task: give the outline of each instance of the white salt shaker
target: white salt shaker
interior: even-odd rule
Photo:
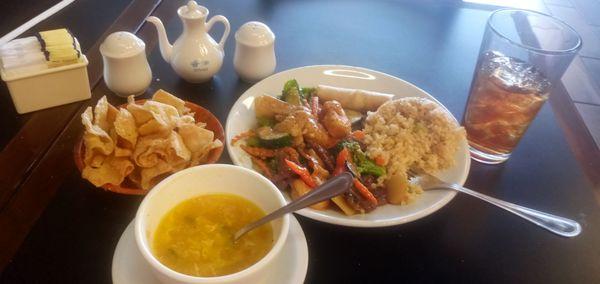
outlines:
[[[236,45],[234,57],[234,68],[242,80],[252,83],[260,80],[270,75],[274,72],[276,65],[276,59],[274,47],[275,36],[268,26],[260,22],[252,21],[244,24],[235,32]]]
[[[118,95],[124,97],[131,95],[139,95],[145,92],[151,83],[152,75],[146,56],[145,49],[145,43],[139,38],[132,33],[120,31],[110,34],[100,46],[100,51],[103,57],[104,73],[103,71],[104,79],[109,89]]]

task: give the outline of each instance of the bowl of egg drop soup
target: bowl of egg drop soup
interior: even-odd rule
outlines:
[[[287,215],[262,226],[234,241],[233,236],[238,229],[285,205],[286,201],[275,185],[261,175],[251,170],[236,166],[220,164],[211,164],[189,168],[178,172],[168,177],[154,187],[145,197],[137,211],[135,222],[135,235],[136,243],[143,257],[160,281],[164,283],[255,283],[263,281],[267,275],[270,267],[280,253],[288,235],[290,219]]]

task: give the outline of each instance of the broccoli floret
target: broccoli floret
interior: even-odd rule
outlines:
[[[316,92],[316,88],[305,87],[301,89],[301,93],[302,97],[306,99],[306,100],[310,100],[312,97]]]
[[[350,152],[352,157],[352,161],[356,166],[360,174],[365,174],[372,175],[378,177],[386,174],[386,172],[384,167],[376,165],[373,160],[369,159],[366,155],[362,150],[359,143],[357,141],[349,140],[342,140],[336,147],[336,149],[339,153],[343,148],[347,148]]]
[[[357,167],[358,171],[362,174],[367,174],[372,175],[378,177],[386,174],[385,168],[377,165],[372,161],[368,159],[362,161]]]
[[[282,93],[282,100],[294,105],[302,105],[302,95],[303,95],[300,90],[300,88],[296,80],[292,79],[293,80],[288,80],[285,84]]]

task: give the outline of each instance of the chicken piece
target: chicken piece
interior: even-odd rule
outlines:
[[[307,119],[301,110],[291,113],[283,118],[281,122],[277,123],[273,128],[274,130],[279,132],[288,133],[294,137],[301,137],[303,133],[303,129]]]
[[[281,132],[290,133],[294,138],[294,145],[297,146],[303,144],[303,139],[322,146],[328,148],[334,143],[334,139],[330,136],[326,130],[314,117],[307,109],[302,108],[294,111],[283,119],[284,120],[274,126],[274,130]]]
[[[325,128],[308,112],[307,120],[304,126],[303,132],[305,140],[316,143],[316,144],[321,145],[328,148],[335,143],[334,141]]]
[[[293,115],[282,116],[280,122],[276,124],[273,128],[274,131],[285,133],[289,133],[292,137],[292,145],[295,147],[303,147],[304,143],[304,139],[302,134],[304,125],[304,122],[300,120],[292,114]]]
[[[340,103],[334,100],[330,101],[326,101],[323,105],[322,111],[323,117],[321,121],[323,125],[327,130],[332,137],[340,139],[348,136],[351,132],[351,123],[344,111]]]
[[[279,114],[290,114],[293,110],[297,109],[297,107],[276,98],[266,95],[255,97],[254,104],[256,116],[261,117],[265,117],[270,118],[274,117]]]

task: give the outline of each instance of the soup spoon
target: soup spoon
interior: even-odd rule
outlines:
[[[243,227],[236,232],[234,236],[234,241],[237,241],[242,236],[248,232],[264,224],[281,217],[286,214],[296,211],[309,206],[336,196],[348,190],[353,182],[353,177],[349,172],[344,172],[330,179],[318,187],[308,193],[293,201],[285,206],[278,209],[256,221],[249,224]]]

